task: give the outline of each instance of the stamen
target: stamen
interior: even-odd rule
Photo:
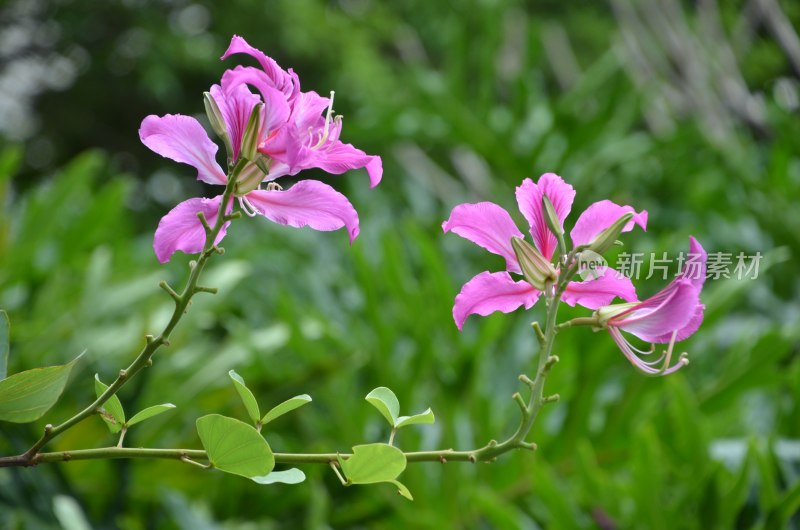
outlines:
[[[283,189],[281,185],[275,182],[271,181],[267,183],[266,187],[266,191],[283,191]]]
[[[616,327],[612,326],[608,328],[613,339],[627,359],[631,362],[632,365],[647,375],[654,376],[661,376],[673,373],[689,363],[688,354],[685,352],[680,354],[678,363],[670,367],[670,363],[677,335],[677,330],[673,332],[669,344],[667,348],[658,359],[649,361],[642,360],[636,353],[650,354],[654,351],[654,347],[650,352],[642,352],[631,345],[631,344]],[[655,367],[661,363],[660,369]]]
[[[252,217],[260,214],[260,211],[244,196],[240,196],[239,199],[240,206],[247,216]]]
[[[335,91],[330,91],[330,98],[325,119],[323,130],[317,143],[309,149],[316,150],[323,146],[327,140],[330,132],[330,125],[333,118],[333,106]],[[311,128],[309,128],[309,134],[313,140],[313,133]]]

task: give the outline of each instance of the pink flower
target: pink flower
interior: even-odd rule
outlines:
[[[674,344],[692,335],[699,327],[703,319],[704,306],[700,302],[699,296],[705,280],[707,254],[694,237],[690,237],[690,258],[676,278],[661,291],[644,301],[631,304],[620,304],[599,308],[596,313],[600,323],[607,328],[612,337],[623,353],[636,368],[649,375],[666,375],[674,372],[689,363],[685,353],[680,356],[678,363],[670,367]],[[643,340],[652,344],[667,343],[667,348],[659,358],[652,360],[645,360],[643,356],[651,355],[655,350],[655,345],[646,351],[638,349],[625,338],[621,331],[630,333]]]
[[[271,181],[281,176],[314,167],[338,174],[354,168],[367,167],[372,187],[380,181],[382,174],[381,157],[366,155],[351,145],[340,142],[341,120],[332,120],[332,99],[321,98],[313,92],[302,93],[296,74],[283,70],[271,59],[235,35],[224,58],[233,53],[246,53],[256,58],[262,68],[241,67],[225,72],[220,86],[214,85],[210,92],[219,110],[225,135],[230,143],[232,164],[239,161],[249,119],[257,105],[261,105],[258,149],[262,156],[259,165],[248,160],[239,176],[239,183],[246,175],[249,185],[236,196],[247,215],[261,215],[277,223],[297,227],[309,226],[314,229],[325,231],[346,227],[351,243],[359,233],[357,213],[345,196],[323,183],[311,180],[301,181],[285,190]],[[191,117],[179,115],[151,116],[144,118],[139,131],[141,141],[155,153],[198,169],[197,179],[210,184],[227,185],[227,174],[216,161],[217,145],[211,141],[198,121]],[[191,254],[202,251],[206,235],[197,214],[202,211],[210,225],[215,223],[222,195],[212,199],[197,198],[184,201],[162,218],[155,233],[154,250],[160,262],[167,262],[176,250]],[[262,181],[268,181],[267,190],[256,189]],[[225,235],[227,223],[217,237],[217,244]],[[232,200],[225,210],[229,213],[234,205]],[[248,86],[254,86],[259,94],[251,93]],[[320,113],[327,107],[326,116]]]
[[[239,66],[224,73],[220,86],[214,86],[211,93],[229,125],[229,132],[236,158],[246,123],[254,106],[262,100],[264,104],[264,115],[258,150],[272,161],[265,182],[285,175],[294,175],[304,169],[319,168],[331,174],[340,174],[352,169],[366,167],[372,188],[382,179],[382,162],[380,157],[368,155],[351,145],[339,141],[342,125],[341,116],[333,116],[333,92],[330,98],[321,97],[315,91],[301,92],[299,79],[291,69],[286,72],[273,60],[238,36],[234,36],[222,60],[234,54],[246,54],[256,59],[262,68]],[[247,86],[252,86],[260,93],[260,97],[251,93]]]
[[[482,272],[464,284],[454,302],[453,317],[460,330],[468,316],[475,313],[484,316],[496,311],[508,313],[522,306],[528,309],[537,301],[541,293],[525,281],[515,281],[509,273],[521,274],[521,269],[511,244],[512,237],[524,237],[506,210],[490,201],[474,204],[463,204],[456,206],[442,226],[445,233],[451,231],[504,258],[506,263],[506,272]],[[562,228],[564,221],[570,212],[575,195],[574,189],[554,173],[545,173],[536,184],[528,178],[515,190],[519,209],[527,221],[535,246],[547,260],[552,260],[558,242],[547,226],[541,198],[546,195],[554,207]],[[570,306],[578,304],[591,309],[596,309],[611,302],[617,296],[627,301],[637,300],[635,290],[629,278],[617,276],[610,268],[603,268],[596,279],[569,283],[561,299]],[[588,244],[598,235],[628,212],[634,215],[622,231],[631,231],[635,223],[646,229],[647,213],[643,211],[637,214],[631,206],[620,206],[606,200],[593,204],[580,215],[570,235],[574,246]]]

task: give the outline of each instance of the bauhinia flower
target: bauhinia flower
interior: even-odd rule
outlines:
[[[705,280],[707,254],[694,237],[690,237],[690,251],[686,262],[677,277],[661,291],[644,301],[626,304],[617,304],[599,308],[595,314],[600,326],[607,328],[612,337],[624,355],[637,368],[648,375],[667,375],[688,364],[686,352],[681,354],[677,363],[670,367],[675,343],[686,339],[696,331],[702,322],[704,307],[700,301],[700,294]],[[641,350],[632,345],[623,335],[622,330],[652,344],[650,350]],[[666,348],[659,357],[651,360],[645,359],[655,352],[655,344],[668,344]]]
[[[239,67],[224,73],[221,86],[214,85],[206,99],[206,106],[213,128],[224,140],[229,151],[228,169],[237,168],[235,195],[247,215],[261,215],[275,222],[295,227],[308,226],[317,230],[328,231],[346,227],[351,243],[359,233],[358,215],[346,197],[326,184],[311,180],[301,181],[285,190],[272,181],[280,176],[293,175],[304,169],[315,167],[337,174],[366,166],[372,187],[378,184],[382,175],[381,158],[370,156],[338,139],[342,120],[333,120],[332,99],[321,98],[312,92],[301,93],[297,76],[280,68],[276,62],[235,35],[224,58],[233,53],[246,53],[256,58],[263,68]],[[218,146],[212,142],[199,122],[192,117],[168,114],[162,117],[152,115],[145,118],[139,131],[142,142],[157,154],[198,169],[197,179],[207,183],[226,186],[228,177],[216,160]],[[196,198],[182,202],[161,219],[154,238],[154,250],[160,262],[165,263],[177,249],[190,254],[201,252],[205,239],[205,230],[197,216],[201,211],[211,225],[215,224],[222,195],[210,199]],[[216,244],[224,237],[227,225],[219,233]],[[259,94],[251,93],[248,86],[254,86]],[[225,209],[229,213],[234,205],[232,201]],[[266,189],[260,189],[261,182],[267,182]],[[305,126],[304,136],[299,130]]]
[[[541,289],[526,281],[515,281],[509,273],[521,274],[523,270],[512,245],[512,239],[524,237],[506,210],[491,202],[457,205],[442,226],[444,232],[453,232],[504,258],[506,263],[506,272],[482,272],[467,282],[456,297],[453,312],[454,321],[460,330],[468,316],[475,313],[484,316],[496,311],[508,313],[522,306],[529,310],[541,295]],[[552,261],[558,242],[548,225],[547,215],[541,202],[545,195],[552,205],[561,231],[564,221],[570,212],[575,195],[574,189],[556,174],[548,173],[541,176],[537,184],[526,178],[516,190],[518,207],[528,223],[535,248],[548,263]],[[612,269],[605,267],[597,270],[598,277],[586,281],[569,283],[562,297],[563,301],[572,306],[577,304],[593,310],[608,304],[617,296],[629,302],[637,300],[635,290],[629,278],[619,276]],[[630,206],[620,206],[606,199],[591,205],[579,217],[570,234],[574,246],[591,244],[600,234],[628,213],[632,216],[622,229],[623,232],[631,231],[635,224],[646,230],[647,213],[643,211],[638,213]]]

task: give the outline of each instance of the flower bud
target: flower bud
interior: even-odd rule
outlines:
[[[259,102],[253,109],[250,116],[243,136],[241,148],[241,156],[248,160],[254,160],[257,154],[257,150],[260,142],[260,135],[262,127],[262,119],[264,104]]]
[[[598,235],[590,244],[588,249],[596,253],[601,255],[614,246],[617,240],[624,228],[633,217],[633,213],[627,213],[621,217],[613,224]]]
[[[220,110],[213,96],[208,92],[204,92],[203,95],[206,114],[213,130],[224,143],[228,154],[230,157],[232,152],[230,140],[225,122]]]
[[[256,161],[248,161],[241,170],[236,177],[235,192],[236,196],[242,196],[258,188],[266,175],[262,168],[261,158],[267,158],[259,153]]]
[[[548,197],[543,194],[542,197],[542,206],[544,213],[544,219],[548,228],[557,239],[559,244],[558,248],[562,255],[566,255],[566,248],[563,231],[562,223],[558,216],[552,203]]]
[[[601,307],[595,311],[594,315],[601,327],[605,327],[608,321],[621,314],[640,303],[641,302],[632,302],[628,303],[623,303],[610,305]]]
[[[557,279],[557,272],[551,263],[534,247],[521,238],[514,236],[511,240],[512,247],[514,251],[526,281],[538,290],[543,291],[547,282],[555,282]]]

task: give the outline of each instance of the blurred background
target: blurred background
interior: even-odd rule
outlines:
[[[404,450],[475,447],[512,433],[519,416],[510,394],[520,389],[516,376],[533,370],[537,347],[529,326],[542,310],[470,319],[460,334],[451,318],[452,300],[464,282],[482,270],[502,270],[502,260],[453,235],[443,236],[440,225],[457,203],[493,200],[517,214],[512,191],[525,178],[556,171],[578,190],[573,213],[605,197],[650,211],[649,231],[625,237],[625,251],[674,254],[688,249],[688,235],[695,235],[709,252],[763,254],[757,279],[709,281],[703,293],[707,321],[683,346],[692,364],[669,378],[648,379],[632,369],[607,335],[580,328],[561,335],[555,349],[561,358],[546,386],[563,399],[543,412],[532,433],[538,452],[507,454],[491,465],[412,464],[401,478],[417,500],[406,502],[390,485],[342,488],[328,467],[305,467],[305,484],[267,486],[169,461],[80,462],[0,471],[0,528],[266,529],[800,528],[800,272],[795,261],[800,253],[800,3],[789,0],[586,2],[499,0],[382,2],[377,0],[171,1],[11,0],[0,3],[0,305],[12,319],[10,372],[61,363],[88,349],[59,405],[34,425],[0,424],[0,454],[16,454],[31,446],[45,423],[61,421],[94,398],[93,374],[108,381],[139,352],[145,334],[161,329],[172,303],[156,286],[161,278],[180,285],[188,271],[184,254],[160,267],[151,249],[158,219],[180,200],[205,193],[191,169],[161,158],[139,144],[137,128],[147,114],[183,113],[203,118],[202,94],[227,69],[248,59],[218,60],[234,32],[299,74],[304,90],[336,91],[336,110],[345,116],[343,139],[384,158],[384,181],[371,191],[364,170],[337,177],[307,171],[346,193],[360,213],[362,233],[351,248],[344,232],[322,233],[279,226],[258,218],[235,222],[225,241],[226,255],[211,262],[205,284],[220,287],[218,296],[200,295],[154,367],[120,393],[128,411],[169,400],[179,407],[128,432],[128,446],[200,447],[193,421],[211,411],[247,418],[226,373],[233,368],[246,379],[265,409],[295,394],[311,393],[314,403],[274,423],[265,435],[275,451],[347,451],[354,444],[386,440],[386,423],[363,398],[374,386],[391,386],[407,414],[433,407],[437,424],[404,429],[395,440]],[[98,417],[58,438],[52,449],[98,447],[116,443]],[[636,283],[641,297],[655,293],[665,282],[656,278]],[[586,313],[565,308],[562,319]]]

